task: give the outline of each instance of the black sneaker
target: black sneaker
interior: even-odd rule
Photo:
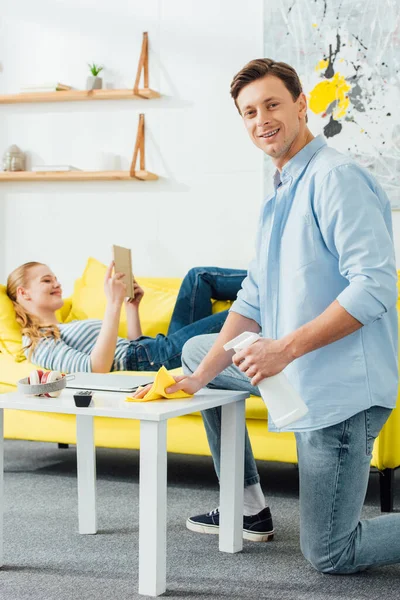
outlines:
[[[271,513],[269,507],[267,507],[255,515],[243,517],[243,538],[247,540],[258,542],[265,542],[272,541],[274,536],[274,531]],[[192,531],[202,533],[215,534],[219,534],[219,517],[220,519],[219,507],[208,513],[192,517],[187,519],[186,524],[187,528]]]

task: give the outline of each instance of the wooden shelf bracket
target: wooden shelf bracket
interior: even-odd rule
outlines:
[[[139,116],[139,121],[136,139],[134,151],[132,161],[130,168],[130,173],[131,177],[135,177],[135,173],[138,156],[140,153],[140,171],[145,171],[145,117],[142,112]]]
[[[143,71],[144,85],[145,89],[149,88],[149,78],[148,55],[148,32],[144,32],[142,44],[141,53],[139,60],[136,78],[133,90],[134,94],[139,95],[139,85],[142,71]]]

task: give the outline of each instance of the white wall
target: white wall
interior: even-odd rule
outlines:
[[[28,153],[29,163],[72,164],[84,169],[109,168],[115,155],[122,169],[128,169],[133,149],[139,111],[146,114],[146,167],[162,176],[158,182],[17,183],[0,185],[0,282],[16,266],[28,260],[48,262],[64,285],[65,294],[71,292],[74,279],[82,273],[88,255],[107,263],[113,243],[132,247],[134,272],[139,275],[182,276],[190,266],[204,264],[244,268],[252,255],[256,223],[262,195],[262,155],[249,141],[229,95],[231,77],[249,60],[263,55],[263,27],[262,0],[244,3],[239,0],[46,0],[3,0],[0,21],[0,93],[18,92],[21,86],[31,83],[58,80],[84,89],[87,72],[86,62],[105,63],[104,82],[109,87],[127,87],[133,85],[143,30],[150,33],[150,86],[164,94],[162,99],[153,101],[118,101],[0,106],[0,155],[14,142]],[[398,260],[400,264],[400,215],[393,212]]]
[[[57,80],[84,89],[88,69],[85,63],[93,61],[105,64],[104,81],[107,87],[133,86],[143,30],[150,33],[150,86],[162,93],[163,99],[153,101],[114,101],[76,103],[0,105],[0,155],[14,142],[28,153],[28,163],[71,164],[86,170],[108,168],[115,154],[123,169],[127,169],[131,161],[139,111],[146,114],[146,167],[160,175],[159,182],[55,182],[2,184],[0,190],[0,282],[16,266],[28,260],[47,261],[63,283],[65,293],[71,293],[74,279],[82,273],[88,255],[107,263],[113,243],[132,247],[134,270],[138,275],[182,276],[190,266],[204,264],[244,268],[253,254],[254,235],[262,192],[262,157],[248,139],[229,94],[230,79],[248,60],[262,55],[263,39],[262,1],[257,0],[245,5],[239,0],[112,0],[19,0],[3,0],[0,27],[0,93],[17,93],[22,85]]]

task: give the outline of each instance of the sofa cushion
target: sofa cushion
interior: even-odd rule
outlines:
[[[12,302],[6,292],[6,286],[0,284],[0,351],[16,357],[20,351],[22,346],[22,342],[21,329],[16,320],[14,308]]]
[[[143,334],[154,338],[159,333],[166,335],[182,279],[178,278],[149,278],[137,277],[138,284],[143,288],[145,293],[139,308]],[[65,322],[90,318],[95,319],[103,319],[106,305],[106,299],[103,291],[104,281],[107,266],[93,258],[89,258],[82,277],[75,281],[71,310]],[[125,309],[123,305],[118,333],[122,337],[127,337],[127,323]],[[229,302],[216,301],[213,305],[213,312],[228,309],[231,303]]]
[[[180,285],[182,279],[154,278],[138,278],[137,282],[143,287],[145,294],[140,306],[140,313],[143,335],[156,336],[159,332],[166,335]],[[103,291],[104,279],[107,266],[93,258],[89,258],[82,277],[75,282],[70,313],[65,322],[90,318],[95,319],[103,319],[106,305],[106,298]],[[122,337],[127,337],[127,323],[124,305],[121,312],[121,319],[118,333]]]
[[[12,355],[16,361],[24,361],[25,357],[20,354],[22,343],[21,327],[17,322],[13,305],[6,292],[6,286],[0,284],[0,352]],[[71,302],[68,297],[64,302],[63,306],[56,314],[59,321],[63,322],[70,311],[71,307]]]

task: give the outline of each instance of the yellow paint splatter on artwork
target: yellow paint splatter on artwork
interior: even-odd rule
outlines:
[[[312,23],[312,27],[315,28],[319,27],[318,26],[316,23]]]
[[[317,64],[315,68],[316,71],[319,71],[327,68],[329,64],[329,61],[327,60],[321,59]]]
[[[343,117],[346,113],[350,103],[348,96],[346,94],[351,88],[349,84],[346,81],[343,75],[336,73],[332,79],[322,81],[316,85],[310,94],[309,106],[312,111],[317,114],[325,112],[331,103],[337,101],[337,104],[333,112],[333,117],[336,119]]]

